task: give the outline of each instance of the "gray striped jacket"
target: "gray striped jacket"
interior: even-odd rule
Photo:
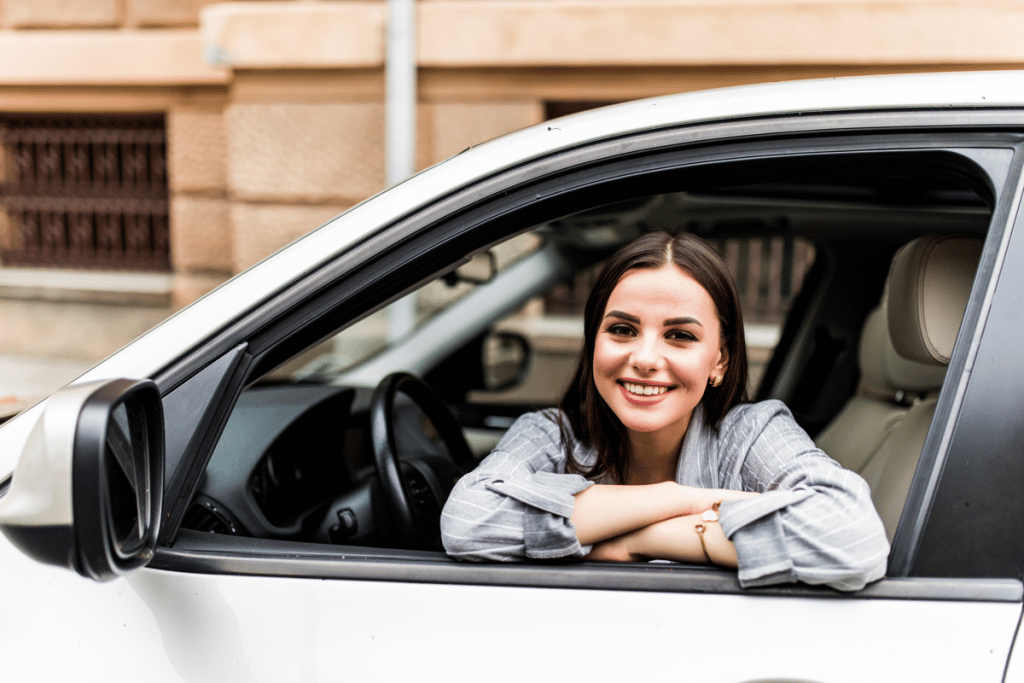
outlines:
[[[736,547],[739,560],[738,578],[744,587],[796,581],[828,585],[841,590],[855,590],[884,575],[889,547],[882,524],[871,502],[869,487],[857,474],[844,469],[818,449],[779,400],[733,407],[716,429],[705,425],[698,405],[683,443],[675,481],[683,485],[759,492],[764,495],[721,504],[720,525]],[[576,494],[595,483],[577,474],[568,474],[555,411],[542,411],[521,416],[490,455],[458,482],[442,512],[441,527],[445,549],[454,558],[483,561],[584,557],[591,547],[580,545],[570,519]],[[593,463],[596,452],[573,439],[574,452],[582,465]]]

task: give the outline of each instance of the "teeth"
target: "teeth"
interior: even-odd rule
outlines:
[[[668,389],[668,387],[661,386],[657,387],[648,385],[643,385],[632,383],[624,382],[623,385],[628,392],[636,395],[649,396],[664,394]]]

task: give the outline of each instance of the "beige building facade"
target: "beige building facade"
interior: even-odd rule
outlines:
[[[166,250],[161,267],[109,264],[87,268],[56,255],[44,263],[0,262],[0,352],[97,360],[207,290],[384,187],[384,77],[386,6],[382,0],[297,0],[212,3],[204,0],[0,0],[0,118],[0,137],[7,122],[29,114],[53,129],[76,116],[146,115],[159,117],[166,138],[147,147],[152,165],[165,164],[164,194],[151,205],[164,207],[166,217],[152,223],[151,248]],[[714,87],[779,80],[890,72],[1018,68],[1024,65],[1024,0],[422,0],[417,4],[418,165],[423,168],[474,144],[561,113],[604,103]],[[30,230],[14,208],[16,150],[1,138],[5,155],[0,245],[13,255]],[[36,231],[73,241],[72,219]]]

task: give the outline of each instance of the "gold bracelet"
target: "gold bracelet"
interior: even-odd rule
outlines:
[[[715,564],[708,551],[704,537],[706,526],[704,522],[717,522],[719,518],[718,513],[721,501],[716,501],[710,509],[701,514],[701,521],[695,525],[695,530],[697,534],[704,554],[709,564]]]

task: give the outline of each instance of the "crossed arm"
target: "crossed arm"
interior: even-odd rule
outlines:
[[[738,554],[744,557],[738,575],[741,585],[752,586],[798,581],[854,591],[884,575],[889,547],[866,483],[854,473],[844,470],[819,451],[780,403],[772,401],[747,406],[717,432],[693,443],[690,452],[680,456],[689,469],[679,476],[686,482],[703,482],[710,462],[720,485],[762,493],[683,486],[669,481],[642,487],[595,484],[576,474],[562,474],[564,458],[557,424],[539,412],[523,417],[479,468],[458,482],[442,513],[441,530],[446,549],[452,557],[476,561],[546,560],[572,557],[611,560],[662,558],[687,562],[706,562],[696,529],[701,514],[718,501],[746,500],[721,507],[722,523],[707,523],[704,537],[712,562],[736,566]],[[720,445],[709,443],[712,435],[735,445],[711,458],[705,456]],[[720,525],[731,531],[732,541],[726,539]]]
[[[749,498],[759,494],[721,489],[703,489],[667,482],[641,486],[595,485],[575,495],[575,503],[570,520],[582,545],[594,545],[587,559],[613,561],[661,559],[689,562],[707,562],[696,528],[701,521],[701,515],[719,501]],[[705,523],[704,540],[708,555],[715,564],[737,567],[737,551],[716,522]]]

